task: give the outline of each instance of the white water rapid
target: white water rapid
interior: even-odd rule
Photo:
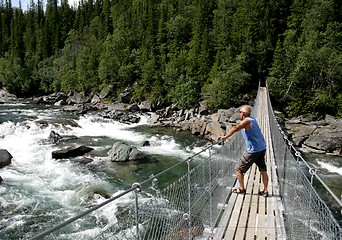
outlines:
[[[13,156],[12,163],[8,166],[0,170],[0,176],[4,179],[0,186],[0,239],[26,239],[47,229],[70,217],[74,216],[92,206],[105,200],[103,194],[111,195],[123,190],[130,186],[140,172],[121,166],[117,169],[107,158],[107,153],[115,141],[122,140],[138,147],[138,149],[148,154],[168,158],[182,160],[194,153],[198,147],[184,146],[173,137],[162,132],[152,133],[136,130],[146,124],[146,118],[142,117],[141,123],[128,125],[99,117],[93,114],[77,117],[63,113],[58,109],[41,108],[25,103],[9,104],[3,103],[0,110],[0,149],[5,149]],[[63,148],[46,140],[52,130],[62,135],[75,135],[82,144],[93,147],[96,154],[92,156],[93,162],[85,164],[64,160],[52,159],[52,151]],[[118,206],[112,204],[111,209],[105,208],[95,214],[97,219],[105,219],[112,224],[116,221],[113,213]],[[84,239],[84,237],[96,234],[97,226],[92,226],[73,235],[73,239]],[[127,196],[121,199],[120,204],[133,201],[132,196]],[[151,143],[149,147],[139,147],[139,144],[147,140]],[[160,169],[153,166],[147,167],[153,169],[157,174]]]

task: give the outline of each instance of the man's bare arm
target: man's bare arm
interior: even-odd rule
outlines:
[[[219,135],[218,140],[222,139],[224,140],[235,134],[237,132],[241,130],[242,129],[248,128],[246,129],[248,129],[250,124],[250,120],[247,119],[243,119],[245,120],[241,121],[238,125],[234,126],[228,131],[226,135],[222,136],[220,136]]]

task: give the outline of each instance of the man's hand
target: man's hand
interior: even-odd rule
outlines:
[[[220,141],[221,139],[224,140],[226,139],[226,136],[218,136],[217,140]]]

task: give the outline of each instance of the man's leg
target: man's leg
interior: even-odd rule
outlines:
[[[242,156],[236,169],[237,169],[236,171],[237,179],[239,183],[239,187],[241,190],[245,190],[244,177],[244,173],[248,171],[248,170],[252,165],[255,160],[254,157],[255,155],[252,153],[244,152],[244,153]]]
[[[261,177],[262,175],[262,180],[264,187],[263,191],[266,192],[268,192],[267,187],[268,189],[268,180],[269,182],[267,171],[260,171]]]
[[[236,173],[239,184],[239,188],[243,190],[244,188],[245,190],[244,181],[244,175],[241,171],[240,173],[240,170],[237,170]]]

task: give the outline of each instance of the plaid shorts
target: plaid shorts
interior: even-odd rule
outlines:
[[[241,158],[237,166],[236,170],[238,170],[242,173],[246,173],[248,170],[252,165],[254,162],[258,167],[260,172],[261,171],[267,171],[267,168],[265,162],[265,154],[266,150],[264,150],[259,152],[253,153],[245,152]]]

